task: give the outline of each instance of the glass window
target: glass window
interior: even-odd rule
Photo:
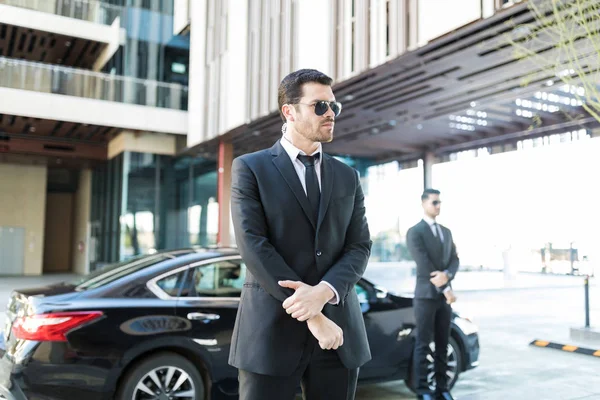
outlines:
[[[369,299],[368,298],[368,291],[358,284],[356,284],[355,287],[358,297],[360,303],[368,303]]]
[[[212,264],[213,265],[209,265],[195,268],[193,273],[194,281],[194,287],[196,292],[200,296],[211,293],[216,289],[215,282],[215,275],[216,265]]]
[[[190,297],[239,297],[245,278],[245,266],[237,259],[232,261],[224,261],[212,264],[199,266],[194,269],[192,274],[193,278],[192,284],[190,290],[185,292],[185,296]]]
[[[367,312],[370,308],[369,299],[369,294],[365,288],[358,284],[356,284],[355,287],[357,294],[360,306],[363,313]]]
[[[148,153],[126,152],[123,172],[125,180],[123,189],[127,200],[126,208],[121,216],[121,236],[120,257],[125,258],[142,254],[150,254],[157,250],[158,206],[157,201],[160,202],[160,166],[161,160],[160,156]]]
[[[187,270],[185,270],[178,273],[170,275],[164,278],[157,281],[156,284],[160,288],[171,297],[178,297],[181,290],[185,282]]]

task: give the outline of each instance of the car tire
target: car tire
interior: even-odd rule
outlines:
[[[204,381],[197,367],[185,358],[177,354],[164,352],[153,355],[143,360],[131,368],[123,379],[115,399],[122,400],[136,400],[146,398],[149,394],[164,393],[168,396],[173,394],[173,400],[206,400],[206,393]]]
[[[461,348],[453,337],[450,336],[448,346],[448,363],[450,375],[448,383],[449,389],[452,389],[458,379],[459,375],[463,368],[463,356]],[[415,388],[413,379],[415,372],[413,363],[411,359],[408,375],[404,382],[411,391],[415,392]],[[433,379],[433,361],[430,355],[428,369],[429,372],[428,377],[431,391],[435,391],[435,382]],[[433,351],[434,346],[432,342],[430,345]]]

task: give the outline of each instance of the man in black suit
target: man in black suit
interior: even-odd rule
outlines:
[[[335,120],[341,110],[341,104],[336,102],[331,87],[332,79],[315,70],[299,70],[288,75],[281,82],[278,94],[280,114],[286,123],[282,138],[271,148],[236,158],[233,163],[232,182],[232,216],[237,244],[248,269],[233,333],[229,363],[239,369],[240,400],[293,400],[300,385],[306,399],[348,400],[354,399],[359,367],[371,359],[362,313],[354,286],[361,277],[366,267],[372,243],[365,215],[364,198],[358,174],[355,170],[323,152],[321,144],[332,140]]]
[[[407,236],[408,248],[417,265],[416,272],[417,277],[414,300],[414,308],[417,330],[417,334],[413,359],[415,375],[414,379],[418,399],[429,400],[452,400],[447,381],[447,349],[449,338],[452,311],[451,305],[456,299],[450,283],[456,274],[459,266],[459,260],[450,230],[435,221],[440,212],[441,203],[439,190],[426,189],[421,197],[425,215],[421,221],[409,229]],[[434,365],[436,389],[435,394],[430,390],[427,378],[427,356],[430,351],[429,345],[433,338],[435,344]]]

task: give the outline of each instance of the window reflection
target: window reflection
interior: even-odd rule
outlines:
[[[239,297],[241,293],[246,271],[245,265],[237,261],[225,261],[212,264],[199,266],[193,269],[192,274],[193,278],[191,282],[189,290],[182,291],[182,297]]]
[[[157,281],[157,286],[170,296],[173,297],[179,297],[181,288],[184,286],[186,274],[187,271],[184,271],[171,275]]]
[[[157,245],[156,230],[157,210],[159,195],[157,184],[157,176],[160,165],[160,156],[152,154],[142,153],[126,152],[124,163],[124,178],[127,183],[125,195],[127,200],[125,212],[121,217],[121,259],[126,259],[133,256],[143,254],[150,254],[156,251]]]
[[[215,161],[198,157],[186,158],[126,151],[113,158],[110,162],[94,170],[93,181],[92,217],[90,247],[90,258],[93,270],[107,263],[131,259],[137,255],[152,254],[160,250],[215,245],[217,240],[219,209],[217,198],[217,174]]]

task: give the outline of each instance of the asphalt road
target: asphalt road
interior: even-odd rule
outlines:
[[[461,400],[532,399],[600,399],[600,357],[583,355],[529,345],[532,340],[538,339],[590,348],[600,349],[600,342],[575,342],[569,338],[569,327],[580,327],[584,325],[583,289],[579,287],[565,288],[546,288],[458,292],[457,306],[480,327],[480,366],[461,375],[452,395]],[[401,381],[371,386],[359,387],[356,400],[399,400],[416,398]],[[592,326],[600,327],[600,288],[596,285],[590,290],[591,318]]]

